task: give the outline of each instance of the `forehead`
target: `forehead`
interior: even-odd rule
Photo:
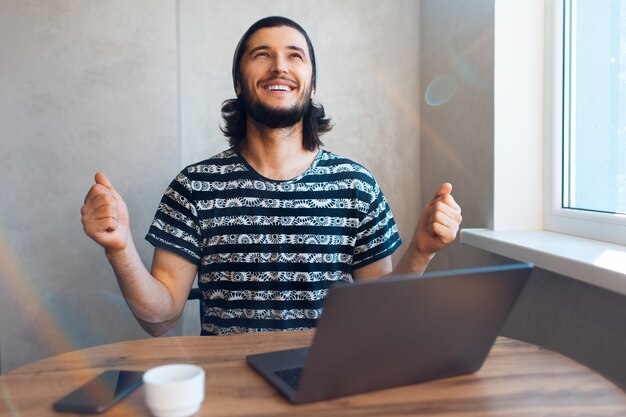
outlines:
[[[251,35],[247,42],[246,49],[246,53],[258,46],[266,46],[272,48],[285,48],[291,46],[295,46],[304,50],[308,57],[309,53],[308,46],[305,37],[297,29],[287,26],[282,26],[278,27],[272,27],[259,29]]]

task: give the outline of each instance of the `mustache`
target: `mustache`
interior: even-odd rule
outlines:
[[[282,80],[280,81],[285,81],[291,83],[295,85],[299,85],[299,83],[295,80],[284,75],[280,75],[276,76],[272,76],[262,80],[258,83],[263,84],[273,81]]]

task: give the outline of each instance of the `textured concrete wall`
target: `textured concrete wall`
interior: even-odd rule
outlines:
[[[2,372],[43,357],[73,349],[147,336],[135,322],[123,300],[102,250],[82,233],[79,208],[97,170],[105,171],[128,202],[134,238],[145,264],[151,263],[152,247],[143,240],[164,188],[184,165],[207,157],[227,147],[218,129],[220,102],[233,96],[230,68],[234,48],[243,31],[256,19],[278,13],[299,21],[309,32],[316,49],[319,71],[318,98],[334,121],[335,129],[325,137],[327,148],[358,160],[373,171],[391,203],[405,241],[410,239],[420,206],[419,171],[419,144],[418,3],[410,0],[386,2],[368,0],[300,2],[284,1],[233,1],[167,0],[158,1],[2,0],[0,7],[0,233],[0,344]],[[191,306],[183,323],[173,333],[197,334],[197,306]]]
[[[105,171],[126,199],[140,253],[146,262],[151,261],[151,249],[141,241],[171,173],[179,167],[180,144],[178,140],[176,18],[176,1],[137,1],[113,0],[104,2],[3,0],[0,4],[0,138],[0,246],[0,337],[3,372],[30,361],[70,349],[143,336],[120,295],[115,279],[101,249],[83,234],[79,209],[98,169]]]

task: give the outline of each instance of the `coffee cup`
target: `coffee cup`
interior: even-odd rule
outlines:
[[[171,364],[155,367],[145,372],[143,378],[145,389],[145,398],[148,409],[154,417],[185,417],[190,416],[198,412],[204,399],[205,387],[205,372],[203,368],[190,364]]]

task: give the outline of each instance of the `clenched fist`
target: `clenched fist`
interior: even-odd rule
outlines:
[[[86,234],[108,251],[116,252],[126,248],[130,234],[128,209],[120,194],[116,191],[111,183],[103,173],[99,172],[95,174],[95,183],[90,189],[85,199],[81,210],[83,227]]]
[[[451,183],[445,183],[440,186],[431,200],[424,208],[420,216],[414,238],[414,242],[419,252],[426,255],[434,254],[450,243],[455,240],[462,219],[460,207],[451,195],[452,187]]]

